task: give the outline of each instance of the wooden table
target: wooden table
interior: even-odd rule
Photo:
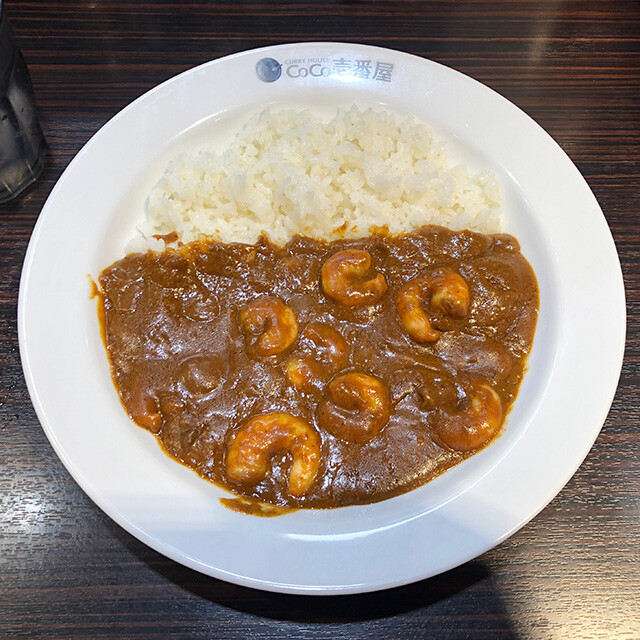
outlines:
[[[86,0],[6,0],[5,6],[29,65],[50,150],[43,177],[21,197],[0,209],[0,637],[58,638],[396,638],[639,639],[640,635],[640,415],[639,407],[640,231],[637,215],[640,199],[640,4],[621,0],[450,2],[245,2]],[[114,524],[81,491],[59,461],[41,430],[25,387],[18,353],[16,307],[21,265],[31,230],[47,195],[73,156],[110,117],[149,88],[194,65],[248,48],[304,40],[342,40],[391,47],[429,58],[464,72],[494,88],[534,117],[562,146],[584,174],[604,210],[620,252],[628,299],[628,346],[619,389],[604,428],[587,459],[559,496],[523,530],[476,560],[440,576],[406,587],[368,595],[321,598],[274,595],[231,585],[197,574],[157,554]]]

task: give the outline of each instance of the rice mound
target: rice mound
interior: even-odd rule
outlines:
[[[340,109],[328,123],[307,111],[268,110],[250,119],[225,151],[219,154],[208,147],[194,154],[182,154],[171,162],[149,196],[147,221],[140,227],[142,247],[162,249],[165,242],[151,237],[177,232],[179,241],[187,243],[205,235],[226,242],[255,242],[261,233],[282,244],[296,234],[325,238],[363,236],[381,226],[396,234],[429,224],[492,233],[502,230],[502,214],[499,189],[491,172],[473,174],[464,166],[450,163],[444,143],[435,138],[431,129],[415,119],[400,120],[391,112],[353,107]]]

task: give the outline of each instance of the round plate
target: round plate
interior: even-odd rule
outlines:
[[[424,59],[386,49],[338,43],[284,45],[241,53],[194,68],[145,94],[108,122],[71,162],[46,202],[31,239],[22,276],[19,305],[20,348],[28,388],[41,423],[58,456],[81,487],[116,522],[157,551],[196,570],[227,581],[273,591],[328,594],[369,591],[400,585],[440,573],[471,559],[505,539],[540,511],[568,481],[591,447],[610,407],[621,367],[625,326],[624,294],[620,267],[609,229],[591,190],[563,151],[534,121],[498,94],[462,74]],[[145,200],[172,155],[208,143],[226,145],[246,117],[272,104],[328,112],[352,103],[410,114],[433,126],[449,142],[451,153],[478,169],[493,169],[503,188],[507,231],[516,235],[539,280],[542,304],[528,370],[502,436],[472,458],[419,489],[381,503],[330,510],[304,510],[276,518],[259,518],[236,513],[222,506],[218,498],[228,494],[167,457],[149,433],[135,426],[124,412],[113,386],[88,281],[120,256],[145,214]]]

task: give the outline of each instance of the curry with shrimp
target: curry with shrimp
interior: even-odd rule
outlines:
[[[537,281],[516,240],[508,235],[488,235],[429,226],[400,236],[381,234],[355,240],[324,241],[296,236],[283,247],[262,239],[254,245],[199,241],[160,252],[130,254],[104,270],[100,276],[105,340],[115,385],[129,417],[156,436],[167,453],[205,478],[247,498],[282,506],[323,508],[375,502],[416,488],[482,449],[500,433],[506,415],[517,394],[534,335],[539,303]]]

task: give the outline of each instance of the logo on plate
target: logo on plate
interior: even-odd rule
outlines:
[[[272,58],[263,58],[256,63],[256,74],[261,81],[268,83],[274,82],[280,78],[282,71],[282,65],[276,60]]]
[[[396,64],[380,60],[351,59],[341,58],[308,58],[288,59],[281,63],[273,58],[263,58],[258,61],[255,68],[258,78],[265,83],[273,83],[283,75],[293,79],[305,78],[312,79],[321,79],[325,78],[336,79],[346,82],[374,81],[384,83],[391,83]]]

